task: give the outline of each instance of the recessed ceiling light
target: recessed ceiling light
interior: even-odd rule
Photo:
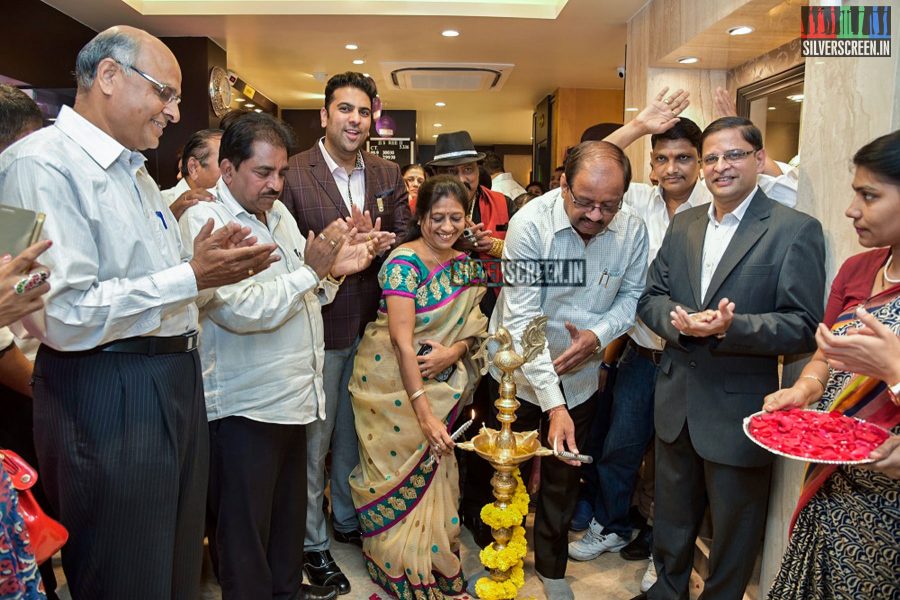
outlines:
[[[791,94],[793,95],[789,95],[785,98],[794,102],[801,102],[805,99],[803,94]]]
[[[775,108],[777,107],[772,106],[768,107],[768,109],[769,111],[773,111],[777,109]]]
[[[252,108],[256,106],[255,104],[249,102],[245,104],[245,107],[250,108]]]
[[[750,26],[737,26],[729,29],[728,31],[729,35],[734,36],[738,36],[747,35],[753,32],[754,28]]]
[[[370,77],[370,74],[368,73],[363,73],[363,76],[368,77]]]
[[[698,62],[699,62],[699,58],[691,56],[686,56],[678,59],[677,62],[681,64],[694,64]]]
[[[360,65],[365,64],[365,60],[363,59],[355,59],[351,62],[355,65]]]
[[[439,101],[435,103],[436,108],[437,107],[445,107],[446,105],[446,103],[441,101]]]
[[[627,112],[637,112],[640,110],[636,107],[628,107],[624,109],[626,113]]]
[[[434,134],[433,133],[432,138],[437,138],[438,136],[438,134]]]
[[[246,99],[241,97],[238,97],[234,98],[234,101],[239,103],[247,101],[246,100]]]
[[[257,108],[255,109],[254,109],[256,113],[261,113],[263,112],[262,109]]]
[[[456,37],[460,35],[459,31],[451,29],[446,30],[442,31],[441,35],[445,37]]]
[[[350,43],[345,45],[345,49],[350,50],[356,50],[358,49],[358,45]]]
[[[434,123],[432,127],[439,128],[443,127],[443,124],[441,123]]]

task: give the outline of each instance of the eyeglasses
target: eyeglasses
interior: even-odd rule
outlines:
[[[172,86],[162,83],[150,75],[137,68],[132,65],[123,65],[134,71],[150,83],[155,89],[160,99],[167,105],[171,103],[178,104],[181,102],[181,97]]]
[[[711,154],[703,157],[702,161],[705,166],[713,166],[719,162],[720,158],[724,159],[727,164],[732,165],[742,160],[748,156],[758,151],[759,150],[729,150],[721,155]]]
[[[610,216],[614,215],[622,208],[622,201],[614,204],[612,203],[594,204],[589,202],[585,202],[577,198],[572,189],[567,187],[572,203],[578,208],[590,212],[596,209],[600,210],[603,215]]]

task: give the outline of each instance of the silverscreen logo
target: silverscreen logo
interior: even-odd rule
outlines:
[[[586,280],[586,265],[584,259],[533,259],[523,260],[471,259],[455,261],[451,266],[451,282],[453,286],[466,287],[478,286],[489,287],[516,286],[545,287],[584,287]]]
[[[891,55],[891,6],[801,6],[801,52],[803,57],[885,57]]]

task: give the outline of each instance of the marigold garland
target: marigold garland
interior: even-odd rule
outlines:
[[[500,508],[492,504],[485,505],[481,512],[482,520],[494,529],[513,528],[512,536],[504,549],[496,550],[493,544],[480,551],[480,560],[487,569],[505,571],[509,570],[509,578],[504,581],[495,581],[488,577],[483,577],[476,582],[476,592],[481,600],[508,600],[516,598],[518,591],[524,584],[523,558],[527,552],[527,543],[525,539],[525,529],[521,525],[528,512],[529,497],[518,468],[512,473],[518,485],[511,502],[506,508]]]

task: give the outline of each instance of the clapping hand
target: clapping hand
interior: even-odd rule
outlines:
[[[257,244],[257,239],[250,235],[250,229],[231,222],[214,231],[214,221],[210,218],[199,231],[193,242],[194,250],[193,257],[189,263],[194,271],[198,290],[212,288],[237,282],[264,270],[281,258],[275,252],[276,244]]]
[[[709,310],[697,313],[690,314],[680,306],[676,306],[674,310],[670,312],[671,323],[681,334],[696,337],[707,337],[712,336],[723,337],[733,321],[735,304],[724,297],[715,311]]]
[[[357,205],[351,205],[351,216],[346,218],[346,223],[351,229],[355,229],[356,233],[350,240],[351,245],[372,243],[372,247],[375,254],[380,254],[390,249],[396,240],[396,236],[393,232],[381,231],[381,218],[377,217],[373,223],[371,216],[368,210],[361,212]]]
[[[829,365],[834,369],[875,377],[891,385],[900,382],[900,337],[870,314],[863,306],[855,311],[860,322],[860,328],[850,328],[845,336],[835,336],[824,324],[820,324],[816,332],[816,340]]]

